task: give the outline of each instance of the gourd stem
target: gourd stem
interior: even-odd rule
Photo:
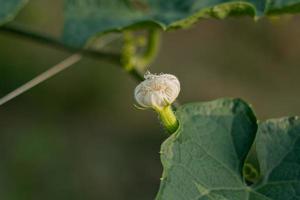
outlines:
[[[159,116],[163,124],[169,133],[174,133],[178,128],[179,124],[177,119],[172,109],[171,105],[169,105],[162,109],[157,111],[159,114]]]

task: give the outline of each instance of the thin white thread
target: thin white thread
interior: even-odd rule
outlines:
[[[82,59],[82,55],[78,53],[77,53],[68,57],[59,63],[55,65],[46,71],[19,87],[1,98],[0,99],[0,106],[6,103],[20,95],[31,89],[41,83],[61,72],[64,70],[77,63]],[[118,35],[118,37],[110,38],[110,40],[106,41],[105,41],[101,44],[100,48],[102,48],[112,42],[119,37]]]
[[[9,93],[0,99],[0,106],[4,104],[18,96],[34,87],[40,83],[43,82],[48,79],[62,71],[73,65],[81,60],[82,56],[79,54],[73,54],[73,55],[67,58],[61,62],[31,80],[23,85],[19,87],[13,91]]]

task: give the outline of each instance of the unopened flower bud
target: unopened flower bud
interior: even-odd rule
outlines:
[[[175,75],[168,74],[160,74],[158,75],[147,72],[145,75],[145,80],[138,85],[135,89],[134,94],[136,102],[143,108],[152,108],[159,113],[161,119],[163,123],[169,132],[175,132],[178,127],[178,123],[176,118],[172,110],[171,105],[176,99],[178,97],[180,90],[180,83]]]
[[[152,74],[149,72],[147,72],[144,77],[145,77],[145,80],[138,85],[135,89],[135,99],[136,101],[141,107],[146,108],[152,108],[156,110],[160,110],[174,102],[179,94],[180,90],[180,83],[177,78],[173,75],[167,74],[162,74],[158,75]]]

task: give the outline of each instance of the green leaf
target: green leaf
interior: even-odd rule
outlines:
[[[12,20],[23,6],[27,3],[28,0],[0,0],[0,25]]]
[[[296,117],[291,117],[289,118],[285,118],[273,120],[269,120],[261,124],[257,134],[256,145],[258,160],[260,164],[260,170],[263,178],[260,184],[254,189],[259,193],[263,194],[273,200],[293,200],[300,199],[300,120]]]
[[[138,26],[155,26],[165,30],[172,28],[179,28],[188,26],[195,22],[200,18],[206,18],[210,17],[221,18],[238,15],[249,15],[255,17],[260,17],[268,14],[300,12],[300,0],[164,0],[160,1],[156,0],[65,0],[65,23],[63,39],[68,45],[83,46],[91,37],[111,31],[119,31],[129,27]]]
[[[294,200],[299,199],[300,189],[300,143],[299,139],[300,135],[300,121],[293,118],[287,118],[276,120],[271,120],[260,124],[257,131],[257,121],[252,111],[246,103],[238,99],[221,99],[212,102],[188,104],[180,107],[176,113],[180,123],[178,131],[169,137],[163,144],[161,150],[161,158],[164,169],[159,192],[156,199],[159,200]],[[255,144],[256,151],[260,165],[261,178],[258,183],[248,187],[243,176],[242,169],[247,155],[253,143]]]

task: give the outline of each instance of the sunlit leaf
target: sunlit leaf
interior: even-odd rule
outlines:
[[[93,0],[65,0],[65,23],[63,40],[69,45],[82,46],[92,37],[96,35],[112,31],[119,31],[125,28],[135,26],[154,26],[159,27],[164,30],[172,28],[179,28],[188,26],[195,22],[200,18],[206,18],[211,17],[220,18],[224,18],[228,16],[243,15],[249,15],[255,17],[260,17],[268,14],[300,12],[300,0],[273,0],[269,1],[265,0],[180,0]]]

